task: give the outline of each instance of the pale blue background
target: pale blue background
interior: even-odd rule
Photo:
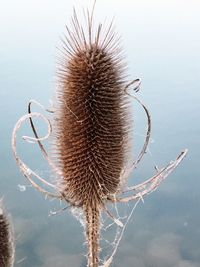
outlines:
[[[95,12],[95,21],[110,21],[114,14],[116,27],[122,38],[122,42],[129,67],[130,79],[141,77],[143,81],[139,96],[146,104],[151,112],[153,124],[152,141],[149,152],[138,170],[132,177],[137,182],[149,177],[153,174],[153,163],[162,166],[175,157],[182,148],[189,148],[188,156],[175,172],[162,184],[158,191],[147,197],[144,204],[138,206],[125,234],[112,266],[163,267],[196,267],[200,265],[200,217],[199,213],[200,203],[200,174],[199,170],[200,160],[200,75],[200,2],[196,0],[185,1],[173,0],[97,1]],[[49,209],[59,208],[59,203],[46,201],[42,195],[34,189],[27,187],[25,192],[20,192],[18,185],[28,185],[17,168],[12,156],[10,142],[12,129],[18,118],[26,112],[26,106],[29,99],[36,99],[47,106],[56,86],[55,65],[57,52],[56,47],[60,45],[59,37],[65,32],[65,25],[69,20],[73,5],[78,6],[91,7],[93,1],[72,1],[66,0],[50,1],[0,0],[0,159],[0,196],[4,196],[4,200],[8,211],[12,214],[16,239],[16,267],[66,267],[70,266],[77,267],[84,266],[85,260],[82,254],[85,253],[84,238],[80,224],[68,212],[54,217],[48,217]],[[31,145],[19,143],[19,150],[28,163],[41,174],[48,176],[49,171],[38,150]],[[145,128],[145,118],[135,103],[134,118],[135,122],[134,143],[136,156]],[[27,129],[23,127],[22,134],[27,133]],[[23,262],[17,263],[24,258]]]

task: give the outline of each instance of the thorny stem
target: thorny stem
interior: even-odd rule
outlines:
[[[93,203],[86,206],[84,209],[86,221],[86,235],[88,246],[88,263],[87,267],[98,267],[99,265],[99,242],[100,222],[100,210],[98,204]]]

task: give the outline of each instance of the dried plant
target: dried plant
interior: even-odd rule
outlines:
[[[0,266],[3,267],[12,267],[14,262],[14,244],[13,239],[12,228],[10,223],[3,207],[2,200],[0,200]]]
[[[36,112],[31,112],[31,103],[36,104],[43,108],[37,101],[30,101],[28,108],[28,114],[22,117],[17,123],[13,132],[12,145],[16,161],[25,177],[30,181],[32,185],[47,196],[64,200],[72,207],[80,208],[84,213],[86,235],[88,250],[88,267],[99,267],[99,259],[100,219],[103,211],[121,228],[121,233],[111,256],[107,258],[103,264],[104,267],[109,266],[112,260],[127,223],[133,211],[139,200],[156,189],[163,180],[173,171],[186,155],[186,150],[180,153],[176,159],[168,164],[165,168],[159,169],[155,175],[141,184],[131,187],[126,187],[127,178],[130,172],[136,168],[146,152],[151,132],[151,117],[146,107],[135,95],[131,95],[128,91],[129,87],[133,85],[136,92],[141,84],[140,78],[128,83],[125,77],[125,66],[119,42],[112,23],[106,30],[100,23],[95,33],[93,23],[94,6],[90,15],[87,11],[87,25],[86,30],[81,24],[75,10],[72,19],[72,28],[66,27],[67,33],[64,39],[59,62],[57,99],[54,104],[54,109],[50,110],[53,114],[53,124],[43,115]],[[26,141],[38,143],[43,155],[51,167],[57,179],[57,183],[51,184],[34,172],[21,160],[16,151],[16,134],[22,123],[29,119],[35,137],[23,137]],[[129,110],[131,97],[141,105],[145,112],[148,124],[145,141],[137,160],[129,165],[129,144],[131,120]],[[137,201],[125,224],[113,216],[107,208],[107,203],[127,202],[131,200]],[[48,134],[44,137],[39,137],[33,122],[32,117],[42,118],[48,124]],[[54,156],[50,158],[42,143],[50,136],[53,138],[51,153]],[[51,187],[54,191],[47,191],[46,186]],[[40,186],[41,182],[45,187]],[[36,180],[40,181],[39,185]]]

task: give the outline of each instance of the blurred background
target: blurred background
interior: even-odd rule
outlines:
[[[200,201],[200,173],[199,168],[200,160],[200,95],[199,91],[200,81],[200,2],[196,0],[185,1],[173,0],[137,0],[131,1],[97,0],[95,11],[95,22],[109,22],[113,18],[123,46],[128,66],[129,79],[142,78],[142,85],[138,97],[147,105],[152,117],[152,138],[147,155],[130,178],[132,185],[150,177],[155,173],[154,165],[161,167],[174,159],[183,148],[189,148],[188,156],[169,178],[161,185],[157,191],[145,198],[144,203],[140,203],[134,213],[121,242],[112,266],[163,267],[197,267],[200,263],[200,217],[199,213]],[[71,266],[76,267],[85,266],[85,250],[83,230],[79,223],[70,212],[64,212],[55,216],[48,216],[51,210],[57,210],[62,206],[56,201],[50,201],[29,185],[19,171],[14,160],[11,149],[11,134],[16,121],[27,112],[27,104],[30,99],[36,99],[45,106],[49,107],[49,100],[54,97],[56,86],[56,65],[57,47],[61,46],[60,38],[65,32],[65,25],[69,23],[74,5],[82,15],[82,8],[92,7],[93,1],[62,0],[24,1],[0,0],[0,162],[0,197],[4,196],[4,202],[8,211],[12,216],[16,241],[16,260],[15,267],[66,267]],[[36,146],[22,142],[20,135],[31,133],[26,124],[19,133],[18,151],[27,164],[44,177],[49,177],[52,182],[54,178]],[[134,157],[136,158],[143,142],[146,126],[146,119],[140,107],[133,101],[133,117],[134,121],[133,142]],[[41,135],[45,133],[46,127],[39,121]]]

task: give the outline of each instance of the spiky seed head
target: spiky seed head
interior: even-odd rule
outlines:
[[[102,26],[99,25],[95,35],[93,37],[92,20],[88,16],[88,27],[87,31],[83,31],[75,12],[72,19],[73,31],[67,28],[67,34],[64,42],[62,58],[59,65],[59,88],[57,92],[57,106],[55,115],[54,136],[54,152],[58,160],[58,165],[62,173],[62,181],[60,181],[67,199],[75,205],[82,206],[95,200],[99,204],[117,191],[120,181],[120,176],[124,163],[127,140],[127,108],[126,97],[123,90],[124,86],[124,66],[118,42],[113,29],[112,25],[108,28],[107,32],[102,35]]]
[[[5,211],[2,204],[2,202],[0,199],[0,266],[3,267],[11,267],[13,266],[14,256],[14,251],[13,238],[11,226],[7,217],[5,213]]]

